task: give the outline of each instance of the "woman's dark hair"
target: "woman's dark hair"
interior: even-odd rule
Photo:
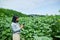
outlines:
[[[17,21],[15,20],[19,17],[17,16],[13,16],[12,21],[12,22],[16,23]]]

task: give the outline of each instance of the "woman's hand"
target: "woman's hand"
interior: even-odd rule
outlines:
[[[21,24],[21,26],[20,24],[21,30],[24,26]]]

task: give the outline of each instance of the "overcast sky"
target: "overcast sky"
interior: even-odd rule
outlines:
[[[51,15],[52,14],[59,14],[58,10],[60,10],[60,0],[0,0],[0,7],[2,8],[6,8],[15,10],[21,12],[25,14],[45,14],[43,15],[47,14]]]

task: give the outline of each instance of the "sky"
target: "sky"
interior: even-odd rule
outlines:
[[[0,8],[5,8],[15,10],[19,12],[21,12],[25,14],[29,14],[27,15],[32,14],[44,15],[48,14],[49,15],[56,15],[54,14],[60,15],[60,13],[58,12],[60,9],[60,0],[0,0]]]

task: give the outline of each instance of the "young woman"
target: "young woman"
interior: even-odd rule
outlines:
[[[20,40],[20,29],[23,28],[23,25],[19,25],[18,20],[19,22],[19,18],[17,16],[13,16],[12,21],[12,25],[11,23],[13,35],[13,40]]]

